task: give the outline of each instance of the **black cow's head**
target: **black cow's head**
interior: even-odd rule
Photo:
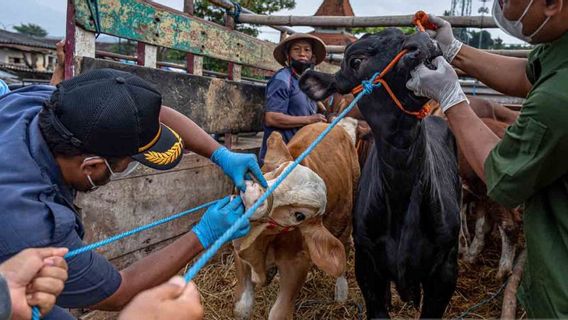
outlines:
[[[340,71],[333,75],[312,71],[305,72],[300,81],[301,89],[314,100],[321,100],[336,92],[344,94],[348,93],[363,81],[369,79],[377,72],[381,72],[395,57],[402,49],[409,49],[407,53],[384,79],[388,82],[394,93],[402,103],[405,108],[410,111],[418,111],[429,99],[416,96],[406,88],[406,83],[410,77],[410,72],[421,63],[432,68],[431,62],[433,58],[442,55],[441,51],[425,32],[420,32],[409,36],[404,34],[400,29],[390,28],[378,33],[366,35],[346,48]],[[390,111],[395,112],[393,102],[383,88],[374,89],[373,94],[362,99],[359,105],[363,114],[368,120],[378,113],[383,114]]]

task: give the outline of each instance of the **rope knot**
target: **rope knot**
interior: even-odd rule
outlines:
[[[365,95],[371,94],[374,88],[374,86],[371,80],[363,80],[361,84],[363,89],[362,92]]]
[[[239,18],[242,11],[242,7],[241,6],[238,2],[234,1],[230,1],[233,6],[233,10],[227,9],[226,10],[226,14],[233,17],[235,24],[238,24],[239,22]]]

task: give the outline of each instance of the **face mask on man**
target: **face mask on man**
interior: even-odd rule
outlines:
[[[527,14],[532,5],[535,0],[531,0],[528,5],[519,19],[515,21],[511,21],[506,18],[503,13],[504,0],[495,0],[492,13],[498,27],[510,35],[521,40],[531,43],[533,43],[533,39],[544,27],[547,24],[551,17],[547,17],[543,23],[529,36],[525,36],[523,32],[523,26],[522,21]]]
[[[299,75],[303,74],[306,70],[311,69],[314,67],[314,63],[310,62],[305,62],[297,60],[291,59],[290,60],[290,65]]]
[[[114,172],[106,159],[96,156],[92,157],[88,157],[83,160],[83,162],[94,159],[103,159],[110,173],[110,180],[114,180],[126,177],[130,175],[138,166],[139,162],[135,161],[131,161],[123,171],[119,172]],[[91,175],[87,175],[87,178],[91,185],[91,190],[89,191],[93,191],[99,188],[101,186],[96,185],[90,176]]]

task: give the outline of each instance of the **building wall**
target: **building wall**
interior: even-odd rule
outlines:
[[[40,71],[52,71],[56,63],[56,59],[55,50],[47,54],[30,52],[25,52],[17,50],[10,48],[0,48],[0,63],[6,64],[10,64],[19,66],[23,67],[27,67],[24,58],[26,58],[28,62],[32,62],[35,58],[35,70]]]

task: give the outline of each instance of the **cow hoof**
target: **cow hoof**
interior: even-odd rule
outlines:
[[[339,303],[343,303],[343,302],[347,301],[348,295],[348,283],[345,277],[341,276],[342,277],[337,278],[336,282],[335,291],[335,301]]]

